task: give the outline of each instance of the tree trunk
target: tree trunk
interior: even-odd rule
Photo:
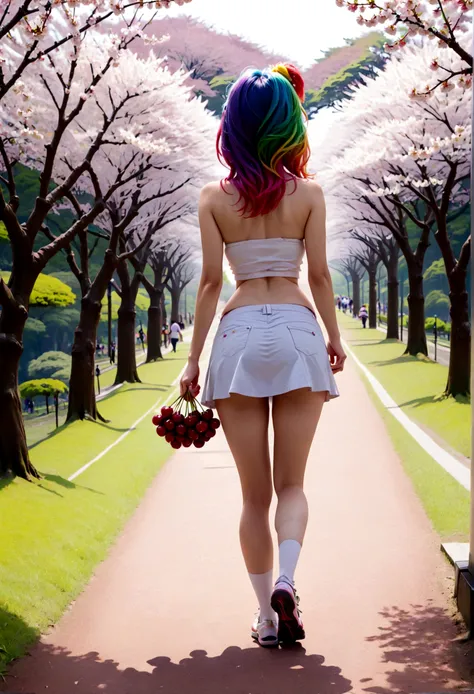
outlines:
[[[167,322],[167,315],[165,301],[165,296],[164,291],[161,298],[161,308],[162,320],[162,324]]]
[[[409,291],[408,300],[409,311],[408,324],[408,334],[407,345],[405,353],[414,356],[420,353],[426,356],[428,355],[427,343],[425,329],[423,279],[422,267],[417,263],[409,263],[408,268]]]
[[[376,265],[375,270],[371,269],[369,273],[369,328],[376,329],[377,327],[377,280],[376,275],[377,271],[377,267]]]
[[[154,292],[155,296],[150,296],[150,306],[148,310],[148,322],[147,345],[147,354],[146,361],[147,363],[155,361],[162,358],[161,345],[161,333],[162,329],[161,308],[161,292]]]
[[[18,375],[20,358],[23,350],[22,340],[24,328],[28,314],[27,307],[36,276],[28,272],[26,261],[22,269],[26,275],[20,286],[12,286],[12,276],[9,289],[0,278],[0,301],[2,308],[0,316],[0,471],[0,477],[11,473],[24,479],[39,478],[40,476],[30,461],[23,419],[21,400],[18,390]]]
[[[0,410],[2,414],[0,418],[0,478],[10,473],[25,479],[32,477],[39,478],[39,474],[30,462],[23,419],[21,401],[18,390],[18,373],[19,361],[23,346],[16,340],[12,334],[1,334],[0,339]]]
[[[353,288],[353,316],[358,317],[361,305],[360,292],[360,283],[361,281],[359,276],[352,276]]]
[[[49,396],[47,395],[45,396],[46,406],[46,413],[49,414]]]
[[[457,267],[448,278],[450,286],[450,309],[451,325],[450,356],[448,378],[445,393],[452,396],[463,395],[468,396],[470,392],[470,363],[471,341],[468,294],[466,290],[466,270]]]
[[[124,382],[136,383],[140,383],[141,381],[138,375],[136,361],[136,343],[135,339],[136,325],[136,313],[135,304],[138,291],[140,284],[139,273],[135,272],[133,279],[130,281],[128,268],[124,262],[117,269],[121,282],[121,303],[118,313],[118,326],[117,330],[118,340],[118,349],[117,370],[114,384],[116,385]]]
[[[182,291],[179,287],[172,286],[170,290],[171,298],[171,318],[170,323],[179,322],[179,309],[180,299]]]
[[[135,307],[122,304],[118,311],[118,327],[117,331],[118,341],[118,347],[117,370],[114,384],[116,385],[125,382],[135,383],[136,382],[141,383],[140,379],[138,375],[136,363],[136,350],[135,333],[136,327],[135,323],[136,315]]]
[[[398,278],[398,248],[391,256],[387,268],[387,339],[398,339],[399,335],[398,320],[399,285]]]
[[[97,333],[101,312],[101,301],[91,295],[92,290],[81,300],[81,310],[79,324],[75,331],[72,349],[72,363],[67,417],[66,421],[76,418],[84,419],[86,417],[102,419],[97,411],[94,385],[95,369],[95,349],[97,341]]]

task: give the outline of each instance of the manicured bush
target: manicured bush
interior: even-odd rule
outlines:
[[[33,379],[52,378],[65,382],[68,380],[71,367],[71,356],[61,351],[49,351],[44,353],[39,357],[31,361],[28,366],[28,376]]]
[[[68,388],[63,382],[58,380],[45,378],[45,379],[30,380],[19,385],[20,394],[22,398],[29,398],[33,400],[37,397],[45,397],[47,411],[49,414],[49,398],[55,395],[67,392]]]

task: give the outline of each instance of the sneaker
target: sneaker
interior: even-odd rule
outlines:
[[[280,576],[277,580],[275,584],[271,599],[271,606],[279,616],[278,627],[278,641],[284,643],[292,643],[305,639],[305,633],[302,621],[300,617],[301,612],[299,608],[299,598],[292,582],[284,576]]]
[[[269,648],[274,647],[278,647],[278,631],[276,622],[270,619],[260,620],[259,612],[257,612],[251,630],[251,637],[258,642],[260,646]]]

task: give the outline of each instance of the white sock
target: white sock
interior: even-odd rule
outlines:
[[[288,539],[282,542],[279,546],[279,575],[284,576],[292,582],[294,581],[294,575],[300,554],[301,550],[301,544],[295,540]]]
[[[260,611],[260,619],[263,620],[267,619],[276,620],[276,614],[272,608],[270,603],[273,586],[273,571],[272,570],[261,574],[249,574],[250,579],[259,603]]]

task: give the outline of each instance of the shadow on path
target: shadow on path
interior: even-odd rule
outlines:
[[[34,655],[42,664],[42,669],[39,673],[32,662],[27,665],[32,678],[16,689],[15,679],[10,677],[0,690],[12,694],[39,694],[47,690],[49,694],[102,694],[107,691],[113,694],[294,694],[344,694],[352,689],[351,682],[343,677],[338,667],[325,665],[323,655],[308,655],[302,646],[278,650],[264,650],[256,646],[245,649],[235,646],[228,647],[219,656],[211,657],[203,650],[193,650],[188,657],[176,663],[166,656],[158,656],[147,662],[151,667],[150,673],[130,668],[121,671],[113,660],[100,661],[97,653],[91,653],[81,656],[72,656],[68,651],[40,645]],[[30,684],[30,680],[38,683],[38,688]]]
[[[387,686],[370,686],[370,677],[366,679],[364,691],[376,694],[405,694],[409,692],[452,692],[471,688],[474,681],[474,644],[453,639],[453,618],[443,609],[434,605],[429,601],[427,605],[412,605],[409,611],[398,607],[387,608],[380,613],[385,625],[380,627],[378,634],[366,639],[370,642],[377,642],[382,652],[382,662],[390,665],[386,669]],[[466,682],[466,687],[453,686],[453,682],[459,682],[460,678]]]

